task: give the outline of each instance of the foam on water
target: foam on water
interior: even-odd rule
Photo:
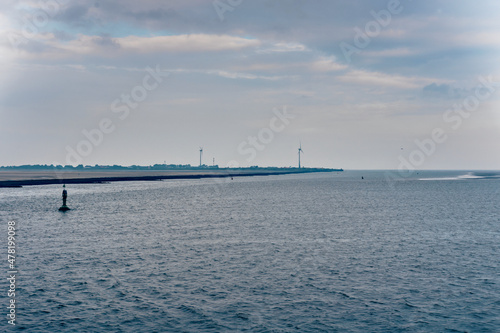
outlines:
[[[500,178],[500,174],[499,173],[491,172],[468,172],[468,173],[460,175],[448,177],[442,177],[436,176],[428,178],[419,178],[419,180],[423,180],[427,181],[434,180],[432,181],[443,180],[465,180],[486,179],[498,179]]]

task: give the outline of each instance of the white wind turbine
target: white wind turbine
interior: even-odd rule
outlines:
[[[301,143],[299,143],[298,154],[298,168],[301,168],[301,153],[304,153],[301,147]]]

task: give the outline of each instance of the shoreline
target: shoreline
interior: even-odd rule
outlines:
[[[299,169],[279,170],[274,170],[262,168],[261,170],[229,169],[204,171],[198,170],[185,170],[181,171],[175,170],[164,172],[132,171],[122,171],[100,172],[98,177],[94,171],[70,172],[66,172],[62,175],[55,172],[50,173],[24,172],[18,172],[15,177],[11,175],[14,179],[3,179],[7,177],[0,172],[0,188],[17,188],[25,186],[51,185],[54,184],[78,184],[105,183],[123,181],[157,181],[167,179],[190,179],[213,178],[244,177],[295,174],[326,172],[340,172],[344,170],[340,169],[304,168]],[[19,174],[24,174],[25,179],[19,179]]]

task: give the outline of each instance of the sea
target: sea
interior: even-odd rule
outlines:
[[[69,212],[60,212],[62,185],[50,185],[0,189],[0,248],[3,252],[0,277],[0,331],[54,332],[500,332],[500,171],[349,171],[341,172],[233,178],[67,185]],[[8,262],[8,225],[15,228],[14,260]],[[15,321],[10,321],[12,299],[15,303]],[[8,296],[12,286],[11,274],[15,276],[14,295]]]

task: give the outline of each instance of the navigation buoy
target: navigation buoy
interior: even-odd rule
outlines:
[[[67,196],[67,192],[65,188],[65,183],[63,186],[62,196],[63,204],[59,209],[59,211],[67,211],[71,209],[66,205]]]

